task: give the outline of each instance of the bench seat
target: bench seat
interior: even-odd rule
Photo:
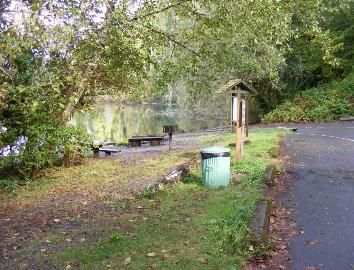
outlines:
[[[151,147],[152,146],[156,146],[161,144],[160,143],[163,139],[164,141],[164,136],[133,136],[132,138],[128,139],[130,146],[135,147],[140,147],[142,142],[146,142],[146,141],[150,142]]]
[[[118,149],[106,148],[100,148],[99,151],[102,152],[103,152],[107,155],[111,155],[113,153],[118,153],[122,151]]]

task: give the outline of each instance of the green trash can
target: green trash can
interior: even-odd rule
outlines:
[[[212,188],[224,187],[230,184],[230,148],[214,147],[210,147],[201,150],[201,154],[202,184]]]

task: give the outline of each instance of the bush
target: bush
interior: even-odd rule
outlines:
[[[8,192],[8,193],[12,193],[14,196],[16,193],[17,187],[22,183],[21,179],[14,177],[7,177],[5,178],[0,178],[0,189],[2,189]]]
[[[268,123],[287,122],[305,122],[316,121],[314,122],[335,120],[342,117],[354,115],[354,109],[352,104],[352,100],[354,96],[354,72],[341,81],[337,81],[314,88],[300,93],[292,100],[286,101],[271,112],[263,117],[262,122]]]
[[[81,163],[88,154],[90,149],[91,140],[87,133],[73,126],[64,125],[56,127],[48,126],[33,126],[27,130],[26,139],[17,145],[17,152],[1,158],[0,165],[3,170],[7,171],[11,170],[13,173],[17,173],[23,177],[28,178],[34,177],[40,170],[46,167],[51,167],[55,165],[68,165]]]

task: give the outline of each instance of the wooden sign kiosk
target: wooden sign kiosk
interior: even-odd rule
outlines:
[[[216,92],[219,94],[229,94],[231,97],[231,127],[236,126],[236,148],[235,161],[242,159],[243,155],[243,148],[245,137],[245,135],[248,136],[248,118],[249,112],[248,97],[253,94],[255,94],[255,91],[241,79],[233,79],[223,86]]]

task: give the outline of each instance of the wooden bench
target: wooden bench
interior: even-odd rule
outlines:
[[[106,146],[114,146],[118,143],[114,142],[98,142],[96,143],[92,142],[91,145],[91,149],[92,149],[94,153],[98,153],[99,152],[101,147]]]
[[[110,146],[114,146],[118,143],[114,142],[100,142],[96,143],[92,143],[91,145],[91,149],[93,150],[95,156],[99,154],[99,152],[103,152],[107,155],[111,155],[112,153],[116,153],[121,152],[121,150],[110,148],[103,148],[101,147]]]
[[[118,153],[122,151],[118,149],[106,148],[100,148],[99,151],[102,152],[103,152],[107,155],[111,155],[113,153]]]
[[[160,145],[161,141],[164,140],[164,136],[133,136],[132,138],[128,139],[129,143],[131,147],[140,147],[142,142],[150,142],[151,147],[152,146],[156,146]]]

